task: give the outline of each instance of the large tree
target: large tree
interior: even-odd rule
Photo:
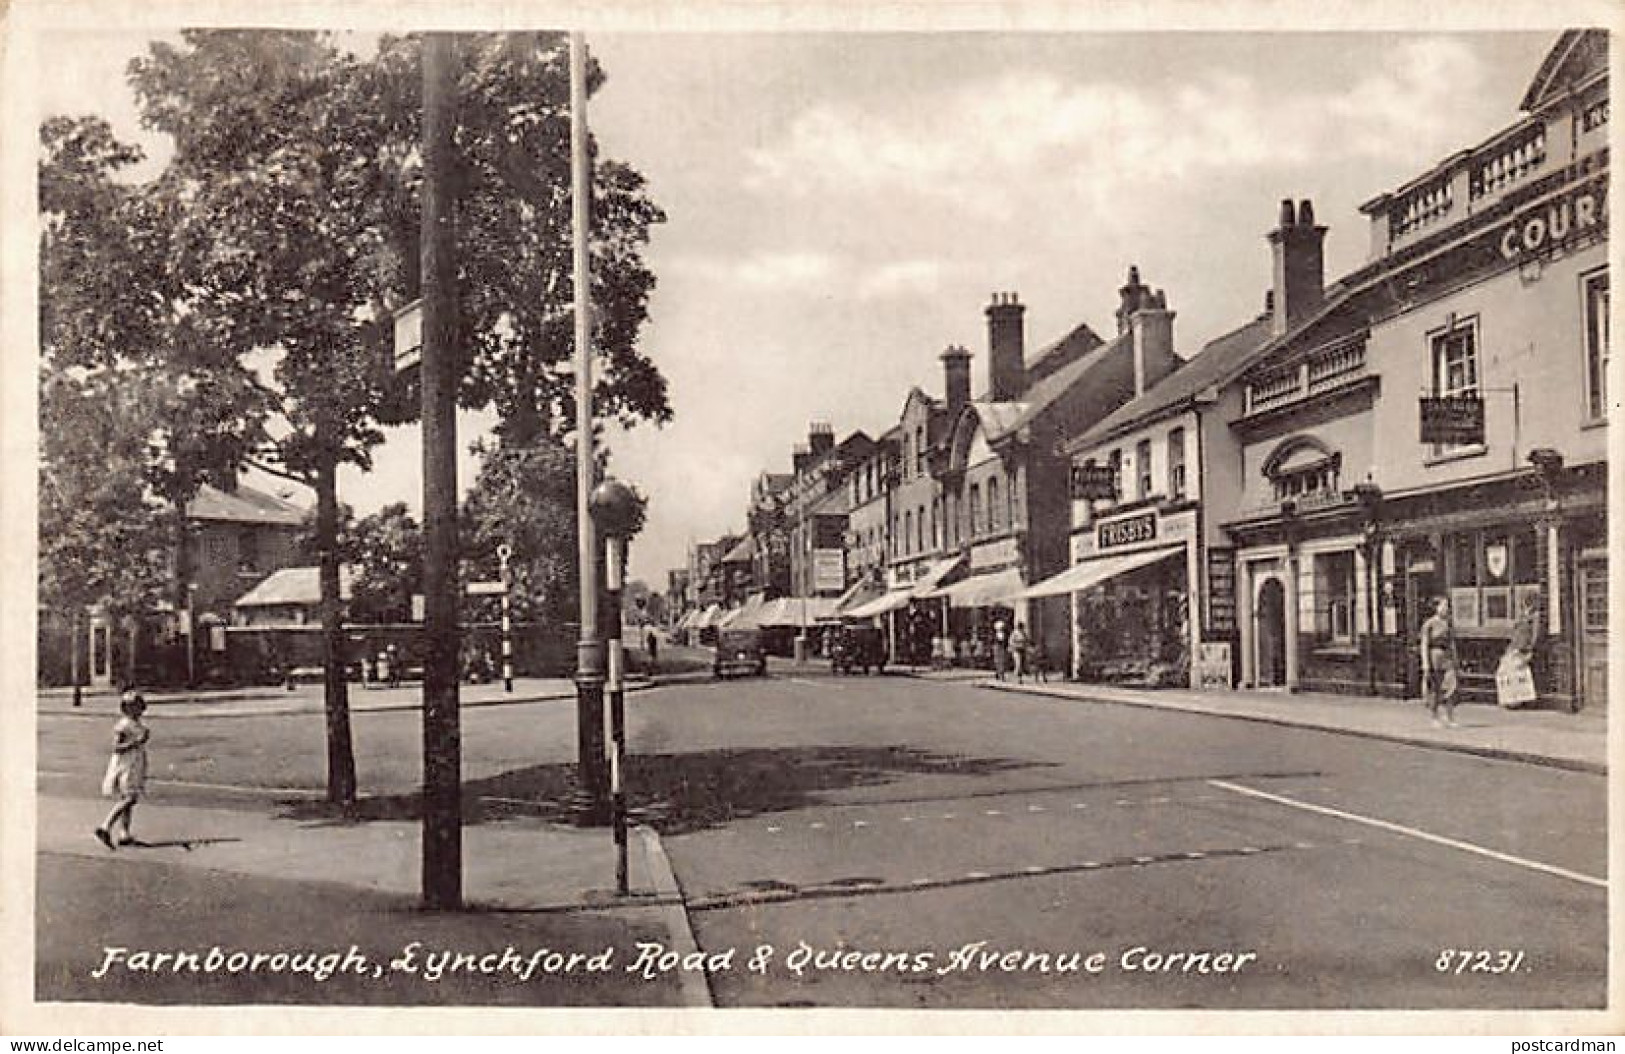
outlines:
[[[42,124],[39,181],[42,219],[41,264],[42,585],[47,599],[66,608],[76,624],[82,608],[98,604],[127,617],[150,608],[152,553],[128,548],[136,539],[151,542],[155,500],[168,510],[167,547],[173,555],[170,598],[176,611],[185,608],[191,568],[186,508],[205,480],[233,475],[259,428],[259,395],[238,354],[187,302],[191,291],[172,266],[173,196],[161,185],[134,185],[123,176],[142,158],[138,148],[117,142],[105,120],[58,117]],[[100,509],[111,528],[107,531],[74,531],[71,520],[87,509]]]
[[[191,29],[180,46],[157,44],[130,68],[147,125],[174,137],[176,150],[164,181],[176,210],[173,256],[210,328],[229,335],[229,344],[276,348],[280,356],[267,392],[282,419],[263,467],[312,484],[317,494],[329,740],[329,800],[352,802],[355,783],[341,655],[336,469],[345,462],[367,468],[382,425],[411,415],[414,402],[390,374],[387,341],[392,310],[416,296],[421,172],[421,52],[419,39],[386,37],[365,57],[345,50],[327,33]],[[567,48],[558,33],[460,37],[458,95],[458,324],[462,404],[498,410],[502,443],[522,449],[563,434],[574,417],[569,225]],[[650,226],[664,219],[634,170],[601,158],[595,165],[593,264],[599,417],[664,420],[670,416],[663,377],[635,345],[654,280],[640,259]],[[551,539],[561,554],[570,552],[568,535]]]

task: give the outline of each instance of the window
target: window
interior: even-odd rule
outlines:
[[[1608,410],[1606,380],[1609,357],[1609,322],[1608,318],[1610,294],[1608,272],[1604,272],[1585,278],[1586,348],[1586,378],[1587,412],[1591,420],[1605,419]]]
[[[1583,600],[1582,616],[1584,629],[1589,632],[1606,633],[1608,620],[1607,601],[1607,563],[1598,561],[1592,561],[1580,565],[1581,593]]]
[[[914,534],[913,515],[912,510],[904,513],[903,540],[903,552],[909,552],[908,543]]]
[[[981,512],[981,497],[979,484],[973,483],[970,488],[969,507],[968,537],[973,538],[979,535]]]
[[[926,517],[925,507],[923,505],[918,508],[916,517],[915,526],[916,547],[917,551],[924,551],[925,547],[924,540],[924,533]]]
[[[921,426],[916,428],[915,441],[915,473],[922,476],[925,472],[925,461],[926,445],[924,428]]]
[[[987,528],[990,533],[998,531],[1001,527],[1000,520],[1001,507],[999,500],[999,489],[997,477],[990,477],[987,483],[987,511],[988,517]]]
[[[1435,394],[1441,396],[1467,396],[1479,394],[1479,377],[1476,341],[1476,322],[1456,324],[1432,337],[1433,382]],[[1455,445],[1436,444],[1433,449],[1436,454],[1462,448]]]
[[[1122,450],[1114,449],[1107,460],[1112,470],[1114,495],[1111,501],[1116,502],[1122,494]]]
[[[941,498],[933,498],[931,509],[931,545],[933,549],[941,548],[943,542],[940,531]]]
[[[1351,643],[1354,638],[1355,561],[1353,550],[1343,552],[1318,554],[1314,558],[1313,571],[1314,577],[1315,619],[1314,630],[1317,636],[1330,642]]]
[[[1462,628],[1509,628],[1527,596],[1540,594],[1540,567],[1534,527],[1529,525],[1486,528],[1447,535],[1444,540],[1445,580],[1455,623]]]
[[[1151,442],[1148,438],[1138,442],[1136,446],[1135,459],[1137,475],[1137,498],[1144,500],[1150,495],[1152,481]]]
[[[1184,429],[1175,427],[1168,435],[1167,448],[1168,478],[1168,494],[1172,499],[1184,498],[1186,487]]]
[[[1012,475],[1007,482],[1006,493],[1007,512],[1006,517],[1006,523],[1012,530],[1019,526],[1017,515],[1017,477]]]

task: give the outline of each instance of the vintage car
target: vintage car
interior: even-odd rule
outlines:
[[[765,675],[766,665],[760,630],[753,628],[740,629],[724,628],[718,631],[712,672],[720,678],[736,672],[760,676]]]
[[[870,625],[847,625],[839,628],[833,636],[830,648],[832,671],[837,674],[854,672],[860,670],[866,674],[872,670],[878,673],[883,671],[887,658],[884,638],[880,629]]]

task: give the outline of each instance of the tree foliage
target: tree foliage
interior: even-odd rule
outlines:
[[[412,619],[412,596],[422,590],[423,562],[423,536],[421,527],[404,503],[394,503],[356,522],[341,535],[340,552],[344,562],[354,569],[349,606],[349,621],[356,623],[405,623]]]

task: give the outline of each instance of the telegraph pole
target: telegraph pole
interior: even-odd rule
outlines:
[[[576,365],[577,499],[579,590],[579,637],[577,649],[577,684],[578,776],[587,800],[586,821],[602,824],[608,803],[602,713],[605,676],[605,649],[599,635],[596,531],[591,512],[592,475],[594,466],[593,435],[590,269],[588,252],[591,184],[587,149],[585,43],[581,32],[570,33],[570,86],[574,308]]]
[[[423,768],[422,902],[428,909],[453,910],[462,906],[462,865],[458,599],[456,588],[457,547],[455,394],[458,380],[456,365],[455,216],[451,172],[453,164],[453,38],[448,33],[426,33],[423,45],[423,168],[421,246],[423,325],[421,368],[425,544],[424,586],[425,602],[422,743]]]

